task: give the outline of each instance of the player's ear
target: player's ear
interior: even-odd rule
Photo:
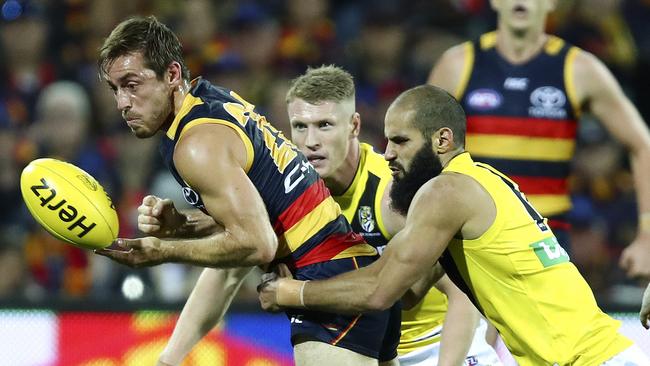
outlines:
[[[179,62],[173,61],[168,66],[166,73],[166,78],[168,82],[174,86],[181,85],[183,80],[182,71],[182,67]]]
[[[358,137],[360,132],[361,120],[360,114],[356,112],[352,115],[351,124],[352,129],[350,136],[354,138]]]
[[[442,154],[455,149],[453,132],[449,127],[444,127],[436,131],[432,136],[432,145],[438,154]]]

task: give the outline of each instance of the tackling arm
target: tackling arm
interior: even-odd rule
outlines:
[[[396,302],[436,261],[445,249],[450,239],[459,231],[465,220],[466,210],[460,209],[454,201],[458,199],[458,192],[454,192],[453,186],[444,182],[449,178],[441,176],[425,184],[415,196],[406,221],[406,226],[392,239],[382,257],[370,266],[346,273],[325,281],[312,281],[307,283],[283,278],[276,282],[277,287],[267,286],[262,289],[260,296],[263,306],[269,308],[268,304],[292,307],[299,307],[339,313],[356,313],[386,309]],[[440,210],[430,210],[430,202],[437,202]]]

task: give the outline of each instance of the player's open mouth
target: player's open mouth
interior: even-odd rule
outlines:
[[[513,13],[516,15],[520,16],[524,16],[527,14],[528,10],[525,6],[521,5],[516,5],[513,9]]]

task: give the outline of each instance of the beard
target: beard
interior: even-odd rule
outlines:
[[[398,167],[405,172],[403,177],[398,179],[395,175],[393,184],[390,191],[391,204],[391,208],[402,215],[406,216],[411,203],[419,188],[431,179],[439,175],[443,169],[439,156],[432,151],[432,144],[428,142],[416,153],[411,163],[410,170],[406,171],[398,164],[391,161],[390,165]]]

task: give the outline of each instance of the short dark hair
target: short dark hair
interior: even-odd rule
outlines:
[[[466,127],[466,116],[464,110],[454,97],[443,89],[430,85],[421,85],[408,90],[399,95],[394,102],[395,105],[399,104],[405,110],[409,110],[414,112],[411,122],[422,134],[427,140],[440,128],[447,127],[452,130],[454,137],[454,143],[460,147],[464,147],[465,143]]]
[[[355,97],[355,88],[353,78],[351,74],[339,67],[332,65],[323,66],[316,68],[308,68],[305,74],[298,77],[292,81],[291,86],[286,96],[287,104],[296,98],[302,99],[309,103],[317,103],[329,101],[338,103]]]
[[[118,58],[128,54],[141,52],[146,66],[155,71],[157,77],[162,78],[169,65],[176,60],[181,66],[183,79],[190,80],[190,73],[184,62],[181,43],[177,37],[167,26],[160,22],[153,16],[146,17],[132,17],[118,24],[104,42],[101,48],[98,63],[100,76],[106,77],[109,66]]]

